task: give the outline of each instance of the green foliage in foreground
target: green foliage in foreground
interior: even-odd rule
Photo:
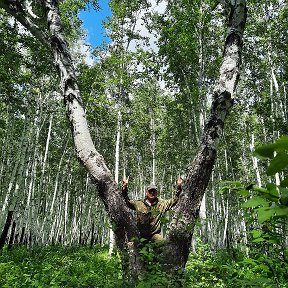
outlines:
[[[86,247],[72,248],[68,248],[53,246],[37,248],[30,250],[23,248],[16,248],[10,251],[4,249],[0,254],[0,287],[7,288],[16,287],[14,288],[23,287],[51,288],[62,287],[72,288],[81,287],[121,287],[121,268],[119,260],[115,257],[110,260],[107,255],[107,251],[100,248],[96,248],[90,249]]]
[[[239,249],[226,249],[213,253],[204,245],[200,245],[197,253],[190,255],[186,268],[187,276],[186,287],[200,288],[213,287],[229,287],[233,288],[252,287],[276,287],[280,288],[288,287],[288,263],[287,259],[288,253],[287,249],[283,260],[278,257],[277,252],[273,254],[273,251],[264,254],[260,249],[254,248],[253,253],[253,259],[251,252],[250,257],[246,256],[244,252]]]
[[[6,288],[15,287],[35,287],[39,288],[44,287],[50,288],[57,287],[87,287],[123,287],[122,282],[121,265],[119,259],[116,255],[109,259],[107,249],[98,247],[91,249],[87,247],[69,248],[50,246],[51,247],[37,248],[30,250],[19,247],[10,251],[5,248],[0,254],[0,287]],[[281,261],[276,261],[274,257],[266,256],[261,253],[255,253],[253,259],[247,257],[241,252],[237,250],[225,250],[213,253],[204,245],[198,245],[197,253],[191,254],[184,272],[185,287],[280,287],[282,288],[287,287],[288,263]],[[169,277],[165,278],[156,269],[154,277],[146,279],[137,285],[137,287],[172,287],[169,283]]]

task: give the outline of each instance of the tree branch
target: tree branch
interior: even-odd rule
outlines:
[[[38,26],[34,24],[23,8],[21,3],[18,2],[20,1],[5,0],[1,0],[0,3],[0,8],[3,8],[8,14],[12,16],[19,22],[36,38],[44,45],[47,47],[50,47],[48,42],[47,37],[39,28]]]

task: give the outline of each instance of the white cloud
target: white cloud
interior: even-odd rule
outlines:
[[[83,62],[90,66],[93,66],[96,60],[91,51],[90,45],[88,44],[83,40],[79,40],[72,48],[72,53],[74,61],[75,61],[78,63]]]

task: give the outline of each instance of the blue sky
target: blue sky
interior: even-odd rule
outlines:
[[[110,8],[108,4],[109,0],[99,0],[98,3],[99,1],[100,10],[96,11],[91,8],[80,12],[80,18],[83,22],[84,23],[84,27],[88,32],[88,34],[86,38],[86,41],[94,47],[98,46],[96,45],[101,45],[103,41],[107,43],[111,42],[110,41],[108,37],[104,34],[105,31],[102,26],[102,21],[106,19],[107,16],[111,16],[112,14]]]

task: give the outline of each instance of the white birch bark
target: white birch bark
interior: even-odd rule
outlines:
[[[185,184],[182,195],[178,204],[176,214],[183,215],[182,219],[176,220],[171,224],[172,228],[169,237],[172,249],[167,249],[172,259],[172,266],[176,269],[185,265],[187,258],[184,250],[191,242],[192,232],[186,231],[184,225],[193,224],[198,215],[199,207],[215,161],[217,144],[222,131],[227,112],[231,106],[238,78],[241,59],[241,49],[242,35],[246,19],[245,0],[237,0],[232,8],[229,33],[226,39],[223,64],[220,71],[219,84],[214,91],[214,100],[210,118],[207,125],[198,153],[188,174],[188,180]],[[132,261],[127,265],[131,270],[130,274],[138,276],[137,270],[141,270],[141,263],[139,263],[136,251],[137,247],[131,239],[139,235],[135,224],[126,207],[120,191],[117,190],[117,186],[101,155],[96,151],[89,132],[74,70],[65,39],[57,7],[57,1],[43,0],[47,13],[48,27],[51,38],[51,48],[54,54],[54,59],[60,75],[64,98],[76,148],[77,156],[90,175],[98,190],[110,217],[117,225],[117,237],[119,247],[130,251]],[[185,222],[182,226],[180,221]]]
[[[63,230],[64,236],[63,242],[64,244],[68,244],[69,242],[67,240],[67,232],[68,216],[68,212],[69,196],[69,190],[71,186],[72,182],[72,178],[70,175],[68,182],[68,184],[65,190],[65,201],[64,218],[64,232]]]
[[[154,118],[154,114],[152,111],[151,116],[150,124],[151,136],[150,143],[151,147],[152,159],[152,183],[156,184],[156,180],[155,173],[156,175],[155,168],[156,170],[155,163],[156,159],[155,158],[156,142],[155,127]]]
[[[283,100],[283,104],[284,118],[287,123],[288,118],[287,120],[288,115],[287,110],[287,95],[285,83],[282,83],[283,89],[283,93],[284,95]]]
[[[251,156],[253,165],[253,169],[256,175],[256,178],[257,184],[260,188],[262,185],[261,178],[258,165],[258,161],[257,158],[252,155],[253,156]],[[251,154],[252,154],[255,149],[254,133],[252,133],[251,138],[251,142],[249,146],[250,148]]]
[[[46,163],[48,155],[49,145],[51,137],[52,124],[53,118],[53,114],[51,114],[49,122],[49,125],[47,137],[45,149],[44,157],[42,165],[42,171],[41,173],[43,179],[44,172],[45,174]],[[42,179],[41,183],[43,181]]]
[[[61,85],[65,102],[67,108],[67,112],[72,131],[76,152],[78,158],[89,173],[92,180],[97,186],[98,190],[103,201],[107,212],[111,218],[117,225],[117,244],[120,249],[128,248],[129,253],[137,255],[136,243],[132,242],[128,245],[127,239],[138,237],[139,232],[125,203],[121,193],[117,188],[117,186],[100,153],[96,150],[91,138],[86,119],[76,78],[75,72],[65,39],[61,22],[59,17],[59,13],[55,2],[50,0],[43,0],[47,14],[48,28],[51,35],[51,45],[54,55],[55,63],[58,68],[61,81]],[[129,257],[129,270],[126,276],[133,275],[134,278],[138,274],[142,266],[139,257]]]
[[[225,242],[226,240],[229,241],[229,239],[227,239],[227,233],[229,217],[229,202],[227,198],[226,200],[226,204],[223,198],[222,202],[223,200],[222,206],[223,204],[223,209],[224,225],[222,241],[222,247],[225,247]]]
[[[120,145],[121,127],[121,113],[119,109],[118,113],[117,122],[117,131],[115,149],[115,177],[114,179],[116,183],[119,183],[119,163],[120,149]],[[113,252],[115,239],[114,238],[114,233],[112,228],[110,228],[109,231],[109,256],[111,257]]]
[[[54,191],[50,207],[50,216],[52,216],[54,208],[55,201],[56,199],[57,193],[59,189],[58,189],[60,173],[62,172],[62,164],[66,150],[66,146],[60,159],[60,161],[58,167],[55,181],[54,190]],[[62,181],[61,178],[60,180]]]
[[[14,168],[13,168],[9,182],[8,189],[5,196],[2,207],[2,214],[3,216],[9,204],[12,189],[16,182],[16,178],[19,165],[24,162],[25,157],[26,155],[26,151],[28,143],[28,138],[29,132],[25,129],[24,128],[22,135],[19,147],[17,150],[17,153],[15,157]]]

